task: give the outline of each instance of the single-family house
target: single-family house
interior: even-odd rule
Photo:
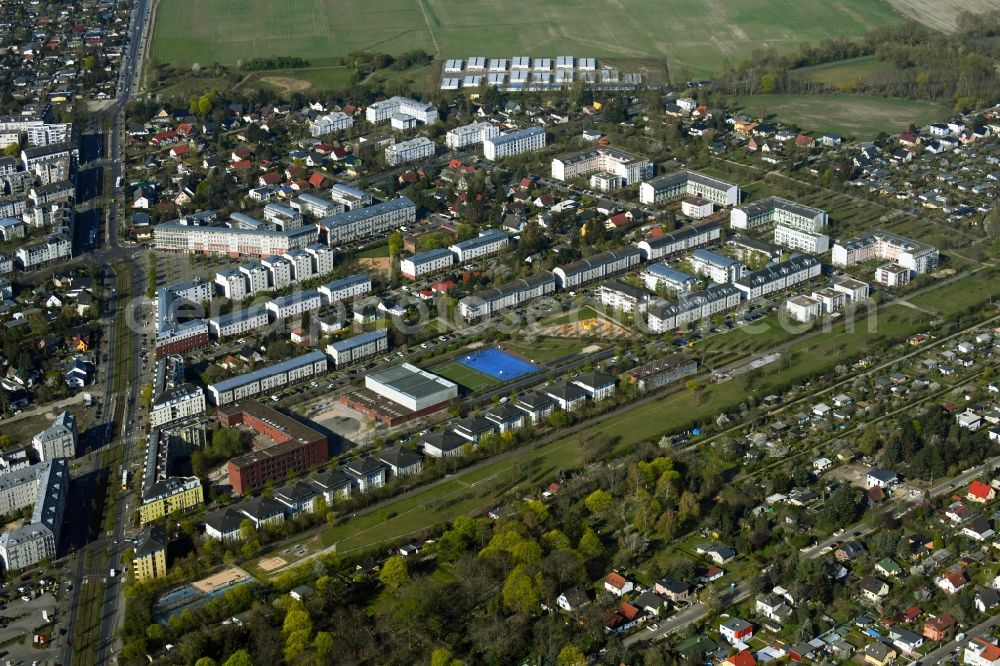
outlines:
[[[996,490],[988,484],[978,480],[973,480],[969,487],[966,496],[969,501],[981,503],[986,503],[994,500],[996,496]]]
[[[863,598],[865,601],[876,604],[881,602],[889,592],[889,587],[887,583],[871,575],[866,575],[861,579],[859,587]]]
[[[740,643],[744,643],[753,636],[753,624],[737,618],[730,618],[719,624],[719,632],[723,639],[733,645]]]
[[[620,597],[632,591],[635,587],[634,582],[622,575],[616,572],[611,572],[606,577],[604,583],[604,588],[616,596]]]

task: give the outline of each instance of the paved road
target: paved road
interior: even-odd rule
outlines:
[[[107,581],[109,568],[118,566],[124,549],[127,523],[130,516],[128,493],[118,493],[113,506],[104,508],[115,512],[112,532],[86,545],[85,550],[93,554],[91,566],[86,568],[84,550],[78,553],[73,571],[73,594],[69,606],[69,628],[74,627],[78,610],[79,595],[85,577],[99,577],[108,582],[104,589],[96,664],[111,663],[117,650],[115,632],[120,623],[119,609],[123,601],[121,586],[115,581]],[[97,134],[102,118],[110,118],[108,142],[110,149],[106,158],[95,165],[97,182],[116,182],[122,168],[120,139],[124,120],[123,108],[131,97],[138,81],[151,18],[151,0],[135,0],[129,30],[129,40],[120,70],[115,103],[91,119],[91,131]],[[104,448],[120,443],[124,450],[124,467],[130,469],[136,442],[141,441],[142,424],[138,422],[136,411],[142,368],[140,362],[142,333],[133,330],[129,347],[124,351],[134,359],[132,375],[129,379],[127,395],[117,396],[113,394],[117,363],[125,360],[116,356],[114,347],[106,348],[108,360],[104,365],[105,378],[104,397]],[[145,272],[137,259],[134,251],[119,247],[117,208],[112,205],[106,212],[104,248],[91,254],[91,260],[105,267],[104,277],[114,282],[112,262],[124,260],[128,270],[132,271],[132,294],[119,296],[136,297],[144,293]],[[104,338],[110,346],[115,344],[114,331],[120,317],[127,315],[114,308],[107,316]],[[125,404],[120,431],[115,428],[115,400],[123,400]],[[66,643],[63,649],[62,663],[72,663],[72,647]],[[96,487],[96,476],[91,473],[81,485],[83,490]],[[116,483],[121,469],[107,470],[111,483]],[[76,525],[81,531],[74,536],[88,538],[86,526]],[[109,180],[102,179],[105,167],[111,171]]]
[[[623,642],[625,646],[632,646],[640,643],[658,640],[691,624],[699,622],[710,613],[709,606],[697,600],[689,607],[658,623],[658,628],[653,631],[643,629],[625,638]],[[725,590],[722,594],[721,602],[724,606],[739,603],[749,597],[750,593],[749,583],[741,582],[734,588]]]

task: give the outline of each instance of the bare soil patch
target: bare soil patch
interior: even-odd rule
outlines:
[[[1000,0],[888,0],[890,5],[901,14],[917,21],[932,28],[944,31],[953,31],[956,26],[955,21],[959,12],[964,10],[979,13],[987,11],[1000,9]]]

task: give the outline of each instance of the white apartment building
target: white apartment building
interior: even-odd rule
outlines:
[[[209,399],[213,405],[223,406],[235,403],[247,398],[251,398],[317,375],[327,371],[327,356],[321,350],[315,350],[300,356],[291,358],[246,374],[224,380],[208,386]]]
[[[651,294],[645,290],[628,284],[616,279],[612,279],[600,286],[597,291],[597,299],[605,306],[625,313],[642,312],[646,310]]]
[[[826,211],[802,205],[776,196],[772,196],[732,210],[730,214],[730,225],[732,229],[751,230],[773,224],[777,224],[804,231],[819,232],[828,225],[828,215]]]
[[[780,223],[775,226],[773,243],[795,250],[815,254],[826,252],[829,248],[829,236],[821,233],[796,228]]]
[[[373,199],[371,194],[343,183],[336,183],[331,186],[330,197],[334,202],[344,206],[345,209],[350,210],[357,208],[361,208],[372,205]]]
[[[269,274],[268,269],[258,262],[249,262],[240,265],[237,270],[246,278],[246,296],[252,296],[258,293],[269,289]]]
[[[311,255],[303,249],[293,249],[281,256],[291,264],[291,278],[294,283],[300,283],[306,281],[314,276],[313,267],[313,261]]]
[[[283,254],[291,249],[304,247],[318,241],[318,227],[314,225],[307,225],[288,231],[282,231],[262,229],[239,229],[220,226],[206,226],[190,225],[178,222],[158,224],[154,228],[154,247],[159,250],[192,253],[223,255],[234,257],[250,256],[259,258]]]
[[[499,136],[500,132],[499,128],[491,122],[477,122],[450,130],[446,136],[446,146],[452,150],[456,150],[483,143],[487,140]]]
[[[509,156],[542,149],[546,144],[546,137],[544,127],[535,126],[529,128],[518,130],[487,139],[483,142],[484,150],[484,156],[491,161],[499,160]]]
[[[418,121],[425,124],[432,124],[438,120],[438,110],[432,105],[401,96],[394,96],[386,100],[373,103],[366,108],[366,120],[370,123],[379,123],[391,120],[394,115],[405,115],[413,117]]]
[[[277,230],[288,231],[302,226],[303,220],[301,212],[294,208],[275,203],[269,203],[264,206],[263,213],[264,219],[269,223],[273,224]]]
[[[647,205],[661,204],[685,197],[700,197],[722,207],[739,205],[741,196],[740,186],[693,171],[681,171],[644,183],[640,187],[640,202]]]
[[[641,254],[637,247],[627,247],[597,254],[579,261],[557,267],[552,271],[560,289],[570,289],[604,279],[627,271],[638,266],[641,260]]]
[[[835,276],[832,282],[832,288],[837,291],[844,293],[850,302],[855,303],[864,301],[868,298],[870,290],[870,286],[865,282],[846,276]]]
[[[371,278],[364,274],[356,274],[351,276],[322,285],[317,290],[322,296],[324,305],[328,305],[365,295],[371,292],[372,286]]]
[[[69,238],[60,234],[50,236],[44,241],[15,249],[15,258],[22,269],[27,270],[33,269],[48,263],[70,258],[72,254],[72,244]]]
[[[498,230],[489,229],[479,233],[477,237],[456,243],[450,246],[449,250],[455,255],[459,263],[502,252],[507,247],[509,239],[506,233]]]
[[[58,415],[52,425],[34,436],[32,440],[32,447],[38,455],[39,460],[45,461],[57,458],[74,458],[75,454],[78,436],[76,418],[72,413],[65,411]]]
[[[737,308],[740,304],[742,295],[739,289],[729,284],[711,285],[707,290],[684,295],[673,303],[650,305],[647,310],[647,326],[650,333],[661,334],[700,320]]]
[[[734,282],[734,286],[743,292],[746,299],[751,300],[778,291],[789,288],[795,285],[817,277],[821,274],[821,264],[815,257],[802,255],[775,265],[766,267],[759,271],[748,274]]]
[[[247,289],[247,277],[237,268],[230,268],[216,273],[214,282],[218,287],[224,297],[234,301],[242,301],[248,296]]]
[[[895,263],[888,263],[880,266],[876,269],[875,280],[878,283],[892,288],[904,286],[910,282],[910,272],[907,268]]]
[[[153,386],[153,394],[150,409],[150,427],[155,428],[203,414],[206,407],[205,393],[201,387],[184,382],[184,361],[182,356],[171,356],[160,359],[157,363]]]
[[[464,319],[471,321],[507,310],[517,308],[533,299],[548,296],[557,290],[557,280],[552,272],[544,271],[538,274],[494,288],[484,290],[463,298],[459,302],[459,310]]]
[[[635,245],[640,251],[643,261],[656,261],[675,256],[696,248],[712,244],[719,241],[721,237],[721,229],[718,224],[710,222],[691,226],[653,238],[640,241]]]
[[[261,263],[268,273],[268,287],[273,290],[280,290],[290,286],[293,282],[292,275],[292,262],[286,259],[282,256],[271,256],[262,260]]]
[[[326,348],[326,352],[333,360],[335,368],[339,369],[381,353],[388,349],[388,337],[384,328],[373,332],[368,332],[329,344]]]
[[[287,296],[268,301],[265,305],[270,317],[275,320],[282,320],[300,316],[307,312],[317,311],[322,305],[322,298],[319,291],[311,290],[296,292]]]
[[[263,305],[258,305],[224,315],[208,318],[209,331],[214,338],[221,339],[246,334],[263,329],[269,322],[268,310]]]
[[[0,254],[0,275],[5,275],[13,272],[14,264],[13,259],[6,255]]]
[[[656,263],[649,266],[640,276],[648,290],[655,292],[661,287],[678,292],[691,291],[699,282],[698,278],[672,268],[664,263]]]
[[[28,473],[20,482],[30,494],[30,499],[20,506],[34,505],[30,520],[22,526],[0,535],[0,566],[9,571],[22,569],[56,557],[69,489],[69,475],[68,464],[65,458],[42,462],[6,475]]]
[[[332,246],[349,243],[360,239],[383,235],[398,227],[414,223],[416,219],[416,208],[412,201],[404,196],[364,208],[354,209],[322,220],[318,223],[325,230],[328,244]]]
[[[210,302],[213,294],[213,284],[199,278],[195,279],[174,284],[166,287],[167,297],[170,301],[181,299],[193,303]]]
[[[800,295],[789,299],[785,303],[785,308],[790,318],[795,321],[805,323],[818,319],[823,311],[822,303],[818,300],[804,295]]]
[[[320,276],[328,274],[334,270],[335,252],[328,246],[317,243],[305,246],[305,251],[312,261],[312,272],[314,276]]]
[[[435,143],[426,137],[417,137],[409,140],[400,142],[387,146],[384,151],[386,162],[389,166],[396,166],[428,158],[433,156],[435,152]]]
[[[866,234],[836,243],[832,251],[831,261],[834,266],[846,267],[872,260],[893,261],[917,275],[932,271],[936,268],[939,260],[939,251],[935,247],[882,230],[874,230]]]
[[[551,174],[554,179],[564,181],[583,176],[595,172],[602,172],[612,174],[620,179],[622,185],[634,184],[652,175],[653,166],[648,159],[613,148],[602,146],[555,158],[551,162]]]
[[[693,271],[698,275],[706,277],[713,282],[720,284],[730,283],[742,277],[745,269],[743,265],[734,259],[703,249],[696,249],[690,255],[689,260]]]
[[[336,132],[345,130],[352,127],[354,121],[352,117],[345,113],[340,111],[335,111],[316,118],[309,123],[309,129],[311,137],[319,137]]]
[[[347,209],[343,204],[327,200],[307,193],[303,193],[290,202],[290,206],[301,214],[306,215],[317,219],[337,214],[343,212]]]
[[[413,255],[400,261],[400,271],[403,277],[413,280],[421,276],[449,268],[454,264],[455,256],[450,249],[441,248]]]

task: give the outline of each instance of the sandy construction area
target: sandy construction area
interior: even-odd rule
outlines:
[[[258,567],[263,571],[270,572],[275,570],[287,564],[287,561],[283,558],[274,556],[263,559],[258,563]]]
[[[246,581],[250,578],[249,573],[238,567],[230,567],[205,578],[191,583],[193,587],[204,593],[208,593],[218,589],[226,587],[235,583]]]
[[[562,337],[584,337],[591,336],[613,338],[632,337],[631,333],[623,327],[607,320],[598,318],[592,318],[584,320],[551,326],[540,331],[542,335]]]

